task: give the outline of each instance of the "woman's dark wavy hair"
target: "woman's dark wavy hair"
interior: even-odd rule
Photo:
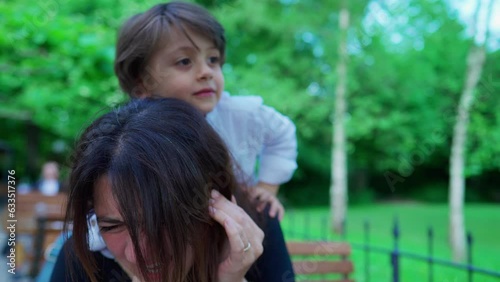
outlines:
[[[97,281],[97,267],[88,245],[88,216],[92,209],[96,183],[102,177],[109,177],[112,191],[134,246],[139,268],[146,278],[146,258],[161,262],[161,277],[170,277],[168,281],[216,281],[217,270],[222,246],[227,238],[224,229],[209,216],[208,207],[211,189],[216,189],[229,200],[234,193],[239,204],[246,203],[232,171],[231,158],[222,140],[206,121],[202,114],[185,102],[173,99],[137,99],[95,120],[84,132],[77,144],[76,150],[72,158],[72,169],[70,177],[70,189],[66,218],[66,229],[72,221],[75,253],[92,281]],[[188,270],[184,264],[188,247],[193,251],[194,265]],[[146,236],[147,250],[140,249],[140,236]]]
[[[205,8],[193,3],[175,1],[156,5],[145,12],[137,14],[129,18],[123,25],[118,34],[114,67],[121,89],[132,97],[138,97],[156,84],[153,77],[148,72],[148,65],[153,54],[167,44],[172,33],[180,31],[196,46],[187,31],[193,32],[211,41],[221,54],[221,65],[225,59],[225,47],[226,41],[223,27]]]

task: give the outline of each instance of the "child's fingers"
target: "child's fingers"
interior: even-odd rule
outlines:
[[[277,216],[280,222],[283,218],[284,214],[284,208],[280,203],[274,202],[276,203],[273,203],[269,211],[269,216],[273,218]]]
[[[279,211],[278,217],[279,221],[282,221],[283,217],[284,217],[285,211],[283,206],[282,205]]]
[[[276,204],[274,203],[273,203],[270,208],[269,211],[269,216],[273,218],[276,217],[277,211],[278,213],[278,208]]]
[[[267,203],[272,202],[274,197],[268,193],[263,193],[261,194],[257,197],[256,198],[258,202],[259,203]]]
[[[257,187],[252,188],[250,191],[250,196],[252,200],[256,200],[261,201],[269,199],[270,196],[273,196],[270,192],[263,188],[257,186]]]
[[[261,196],[261,201],[264,201],[269,202],[273,201],[275,197],[269,193],[267,193]]]
[[[273,218],[277,216],[277,215],[281,215],[281,214],[284,210],[283,206],[279,203],[280,202],[275,201],[273,202],[272,203],[269,212],[269,216]]]
[[[258,212],[260,212],[264,211],[267,206],[268,204],[269,206],[269,202],[261,201],[263,202],[260,202],[257,204],[257,208],[256,208]]]

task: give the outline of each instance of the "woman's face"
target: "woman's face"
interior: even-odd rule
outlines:
[[[134,279],[153,281],[158,281],[165,280],[159,277],[158,268],[159,262],[150,261],[145,257],[147,267],[148,275],[147,279],[141,279],[142,275],[137,262],[133,243],[130,236],[127,228],[119,211],[119,206],[112,193],[111,184],[106,174],[97,181],[94,191],[94,207],[101,235],[105,242],[109,250],[116,260],[134,281]],[[187,250],[188,252],[186,265],[191,266],[193,261],[191,250]],[[145,236],[141,236],[140,241],[141,247],[145,248],[146,244]]]

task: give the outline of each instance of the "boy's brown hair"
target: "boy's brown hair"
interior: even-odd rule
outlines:
[[[154,6],[147,11],[133,16],[126,21],[119,32],[117,42],[114,69],[119,81],[120,86],[122,90],[132,97],[136,97],[148,91],[148,83],[155,83],[150,81],[151,77],[146,77],[148,70],[148,64],[152,55],[167,43],[170,34],[175,31],[180,31],[196,46],[190,37],[187,31],[195,33],[212,41],[220,53],[221,57],[221,64],[223,64],[225,57],[225,39],[224,30],[221,24],[204,8],[198,5],[192,3],[178,2],[174,2],[159,4]]]

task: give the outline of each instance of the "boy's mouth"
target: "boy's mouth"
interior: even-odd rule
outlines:
[[[215,90],[210,88],[204,88],[206,89],[202,89],[194,93],[195,96],[203,97],[215,95]]]

